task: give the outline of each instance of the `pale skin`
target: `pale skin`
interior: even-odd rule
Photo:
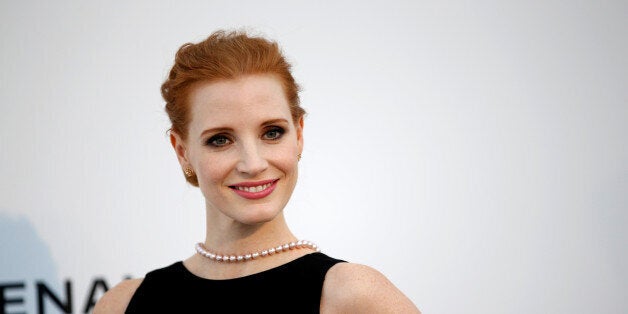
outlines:
[[[247,75],[236,79],[197,84],[193,88],[189,98],[192,119],[185,139],[179,134],[171,132],[171,142],[182,169],[191,168],[199,180],[199,187],[206,200],[206,232],[205,247],[217,252],[248,252],[289,242],[297,239],[289,229],[283,215],[283,210],[289,199],[296,183],[298,168],[298,156],[303,150],[303,118],[293,119],[280,82],[272,75]],[[328,271],[323,285],[320,313],[419,313],[415,305],[382,274],[367,266],[350,263],[338,263]],[[243,263],[218,263],[196,254],[182,262],[188,270],[199,277],[211,279],[228,279],[250,275],[273,268],[313,252],[309,249],[291,250],[265,258]],[[122,282],[107,292],[96,305],[94,313],[123,313],[142,279],[133,279]],[[268,196],[254,199],[245,198],[234,191],[234,186],[245,183],[266,182],[271,179],[275,188]]]

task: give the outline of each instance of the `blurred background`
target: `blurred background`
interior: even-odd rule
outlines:
[[[157,1],[102,2],[98,1],[0,1],[0,174],[0,290],[5,312],[86,312],[107,287],[191,256],[194,243],[204,239],[204,203],[199,190],[186,184],[167,137],[168,122],[159,89],[181,44],[200,41],[217,29],[243,28],[278,41],[294,67],[294,75],[303,88],[302,103],[306,109],[305,144],[298,186],[285,213],[295,235],[318,243],[326,254],[377,268],[410,297],[424,313],[628,313],[628,147],[626,137],[628,133],[628,2],[620,1]]]

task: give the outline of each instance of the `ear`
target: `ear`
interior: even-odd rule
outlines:
[[[297,137],[298,153],[301,154],[303,150],[303,146],[304,142],[303,137],[304,119],[302,115],[295,124],[296,127]]]
[[[173,131],[170,131],[170,140],[173,148],[176,154],[178,160],[182,168],[183,169],[190,168],[194,170],[191,166],[189,161],[186,155],[187,149],[185,143],[182,139],[180,135]]]

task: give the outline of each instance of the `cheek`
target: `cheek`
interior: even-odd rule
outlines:
[[[207,156],[199,161],[197,164],[198,169],[197,174],[199,181],[200,185],[211,183],[209,184],[214,184],[223,182],[228,175],[231,168],[230,164],[230,160],[226,158],[222,158],[218,155],[219,156]]]
[[[287,147],[279,154],[277,154],[276,162],[276,166],[286,172],[295,172],[297,167],[298,159],[297,154],[298,156],[298,149],[295,147]]]
[[[213,184],[219,183],[224,176],[219,170],[219,168],[215,168],[216,166],[214,163],[214,167],[209,167],[207,166],[203,167],[202,173],[202,177],[198,179],[200,184],[201,180],[203,182]]]

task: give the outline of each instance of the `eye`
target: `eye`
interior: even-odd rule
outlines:
[[[279,127],[270,127],[263,135],[263,139],[270,140],[277,140],[281,138],[285,132],[285,130],[283,128]]]
[[[210,137],[206,142],[206,144],[210,146],[217,147],[222,147],[228,145],[232,142],[227,136],[220,134]]]

